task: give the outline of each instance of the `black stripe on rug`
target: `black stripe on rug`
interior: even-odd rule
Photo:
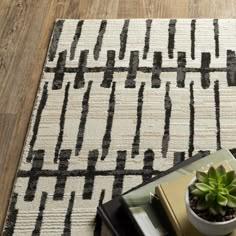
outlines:
[[[152,88],[160,88],[161,84],[161,81],[160,76],[162,68],[161,69],[162,65],[162,53],[160,52],[154,52],[153,61],[153,65],[151,81],[152,83]]]
[[[143,59],[147,59],[147,55],[149,51],[150,36],[152,21],[151,19],[147,19],[146,22],[146,29],[145,40],[144,44],[145,42],[143,53]]]
[[[90,93],[93,81],[89,81],[88,86],[83,98],[82,105],[81,117],[80,119],[79,130],[77,136],[77,140],[75,150],[75,155],[78,156],[82,147],[84,136],[85,129],[87,118],[87,117],[89,110],[89,105]]]
[[[185,79],[186,71],[185,73],[186,59],[186,53],[184,52],[178,52],[177,65],[178,63],[177,74],[177,87],[182,88],[186,87],[185,86]]]
[[[31,162],[32,158],[33,151],[34,147],[36,141],[39,128],[39,126],[41,119],[42,113],[44,109],[47,102],[48,96],[48,82],[45,82],[43,88],[42,94],[38,107],[35,120],[33,127],[33,134],[31,139],[29,143],[29,151],[26,160],[27,162]]]
[[[217,150],[221,149],[221,136],[220,119],[220,97],[219,86],[219,82],[220,81],[216,80],[214,86],[214,92],[215,104],[215,108],[216,124],[216,138]]]
[[[104,160],[106,157],[108,153],[111,141],[111,134],[113,121],[115,109],[115,96],[116,82],[113,82],[112,89],[109,100],[108,114],[107,118],[106,129],[105,133],[103,137],[102,147],[102,151],[101,160]]]
[[[64,78],[64,73],[65,75],[64,71],[66,70],[64,70],[66,62],[67,50],[65,50],[61,52],[60,51],[59,55],[56,68],[55,74],[52,85],[52,89],[54,90],[61,89],[62,87],[63,82]]]
[[[57,178],[55,186],[55,192],[54,190],[53,200],[59,201],[57,200],[63,200],[64,196],[65,187],[67,178],[67,176],[62,175],[58,175]],[[72,151],[69,149],[65,149],[67,150],[61,150],[59,160],[58,170],[59,172],[66,171],[68,171],[67,170],[69,166],[69,160],[71,156]]]
[[[139,63],[139,51],[131,51],[130,54],[130,60],[129,65],[127,78],[125,82],[125,88],[135,88],[136,84],[135,78],[136,80],[137,71]]]
[[[42,170],[44,159],[45,150],[37,150],[36,152],[35,150],[33,156],[34,154],[33,160],[32,167],[30,171],[30,177],[29,175],[28,185],[25,193],[24,200],[25,201],[33,201],[35,197],[35,193],[37,189],[37,184],[39,179],[39,175],[37,174]]]
[[[143,103],[144,91],[145,84],[146,83],[142,82],[138,93],[138,97],[137,112],[137,118],[135,134],[132,145],[132,151],[131,158],[133,158],[137,155],[139,154],[140,137],[140,133],[142,118]]]
[[[209,67],[211,60],[211,54],[207,52],[203,52],[205,53],[202,53],[201,60],[201,67],[202,71],[201,72],[201,82],[202,88],[206,89],[209,88],[210,84],[210,78]]]
[[[214,28],[214,32],[215,48],[215,55],[217,59],[219,56],[219,28],[218,19],[214,19],[213,22]]]
[[[143,176],[142,174],[143,183],[147,183],[152,177],[153,173],[153,162],[155,158],[155,154],[154,154],[153,150],[149,149],[145,151],[144,155],[143,164],[144,162],[143,171]]]
[[[185,152],[174,152],[174,158],[173,165],[177,165],[178,164],[185,160]]]
[[[3,236],[10,236],[14,234],[14,231],[17,218],[18,213],[18,209],[16,209],[16,205],[18,197],[18,194],[14,192],[12,194],[11,201],[8,212],[9,212],[6,221],[5,228],[3,234]]]
[[[113,78],[114,69],[115,63],[115,51],[113,50],[108,50],[107,53],[107,57],[106,68],[104,72],[104,75],[103,80],[101,84],[101,87],[108,88],[110,88]]]
[[[85,84],[84,74],[86,70],[87,61],[89,50],[82,50],[80,54],[78,69],[77,69],[74,82],[74,88],[77,89],[83,88]]]
[[[70,82],[68,82],[65,89],[64,99],[61,112],[59,127],[59,132],[56,145],[55,147],[54,158],[54,163],[57,163],[58,157],[63,139],[64,132],[65,118],[67,109],[68,99],[69,94]]]
[[[75,56],[75,51],[79,40],[81,35],[83,23],[84,23],[84,20],[80,20],[77,25],[74,37],[73,36],[73,40],[71,44],[70,51],[70,60],[73,60]]]
[[[195,35],[196,25],[196,21],[194,18],[191,22],[191,35],[190,33],[191,37],[190,35],[191,39],[191,56],[192,60],[195,60]]]
[[[41,230],[43,219],[43,215],[45,208],[48,195],[48,193],[44,192],[42,192],[42,194],[40,202],[39,210],[38,214],[34,228],[33,233],[32,231],[32,236],[39,236],[41,232]]]
[[[189,136],[189,141],[188,156],[191,157],[192,157],[194,149],[194,131],[195,115],[194,98],[194,90],[193,85],[194,87],[194,83],[195,82],[191,81],[190,86],[190,100],[189,104],[190,112],[190,116],[189,131],[190,129]]]
[[[90,151],[89,152],[88,159],[88,163],[87,170],[85,176],[85,180],[83,194],[83,199],[91,199],[92,197],[93,190],[94,184],[96,164],[98,159],[99,153],[97,149],[96,150]]]
[[[75,192],[74,190],[71,194],[71,198],[70,198],[66,214],[64,222],[64,228],[62,236],[70,236],[71,234],[71,227],[72,219],[71,221],[73,208],[74,204],[75,196]]]
[[[227,50],[227,80],[228,86],[236,86],[236,60],[235,51],[229,50]]]
[[[170,137],[170,122],[172,107],[172,103],[171,98],[169,94],[170,90],[170,82],[167,82],[166,85],[166,91],[164,103],[165,113],[165,119],[164,132],[162,140],[162,147],[161,154],[162,152],[162,157],[165,158],[167,157],[168,148]]]
[[[169,23],[168,36],[168,55],[170,59],[173,59],[174,57],[173,52],[175,44],[175,38],[176,28],[176,24],[177,20],[175,19],[171,19]]]
[[[112,194],[112,199],[118,196],[122,193],[123,185],[123,181],[125,173],[124,171],[125,167],[126,159],[127,155],[127,151],[118,151],[117,154],[116,166],[114,178]]]
[[[58,43],[62,32],[64,21],[65,20],[58,20],[55,24],[55,26],[53,32],[52,40],[50,46],[48,55],[48,59],[49,61],[53,61],[55,57],[58,46]]]
[[[96,44],[94,48],[94,59],[97,60],[99,59],[99,57],[102,45],[103,40],[103,36],[104,36],[106,30],[107,22],[106,20],[102,20],[99,31]]]
[[[120,60],[124,59],[125,54],[126,50],[126,46],[128,35],[129,20],[128,19],[124,21],[124,23],[121,34],[120,35],[120,43],[119,58]]]

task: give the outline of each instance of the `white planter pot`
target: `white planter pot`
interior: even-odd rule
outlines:
[[[205,235],[210,236],[222,236],[231,233],[235,228],[236,230],[236,218],[223,222],[213,222],[207,221],[198,216],[195,212],[191,209],[189,201],[189,191],[187,187],[185,195],[185,202],[187,214],[187,216],[192,225],[200,232]],[[190,185],[196,180],[195,176],[190,182],[189,186]]]

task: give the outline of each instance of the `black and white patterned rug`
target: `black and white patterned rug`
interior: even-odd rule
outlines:
[[[105,202],[144,181],[148,181],[151,177],[202,150],[214,151],[222,147],[234,149],[236,142],[236,20],[198,19],[134,19],[130,20],[58,20],[55,25],[47,56],[26,142],[13,193],[4,230],[4,235],[93,235],[94,230],[98,233],[100,228],[95,221],[96,208],[98,204]]]

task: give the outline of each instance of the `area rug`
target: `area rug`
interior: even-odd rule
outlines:
[[[223,147],[234,150],[236,142],[236,20],[224,19],[154,19],[96,20],[68,20],[60,19],[56,21],[48,51],[25,145],[12,196],[4,229],[4,235],[100,235],[102,229],[99,221],[96,221],[96,206],[109,200],[180,162],[192,156],[200,150],[212,152]]]

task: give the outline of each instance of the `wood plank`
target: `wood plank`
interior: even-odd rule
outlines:
[[[236,4],[235,0],[223,0],[225,1],[217,0],[213,1],[209,0],[190,0],[189,16],[191,18],[235,18],[236,8],[235,9]]]
[[[17,153],[18,150],[15,150],[14,147],[12,140],[14,140],[15,136],[16,126],[17,121],[17,116],[12,114],[0,114],[0,145],[1,149],[0,154],[1,158],[0,159],[0,181],[1,191],[0,204],[1,208],[0,215],[0,222],[3,222],[5,214],[2,214],[6,211],[10,192],[13,186],[12,182],[14,178],[17,165],[18,159],[15,158],[15,152]]]
[[[2,227],[9,198],[22,149],[26,132],[39,82],[54,22],[56,18],[120,18],[152,18],[165,17],[169,18],[184,17],[234,17],[236,9],[234,0],[218,0],[214,1],[206,0],[127,0],[53,0],[50,1],[46,0],[37,1],[31,0],[1,0],[0,5],[0,112],[0,184],[1,188],[0,203],[1,208],[0,215],[0,233]]]
[[[130,0],[128,1],[124,0],[120,0],[119,5],[118,18],[170,18],[177,17],[179,18],[184,17],[188,17],[189,1],[190,0],[164,0],[166,1],[160,0],[155,0],[157,1],[149,0]]]
[[[91,0],[83,0],[78,4],[80,4],[79,9],[79,17],[82,18],[87,19],[92,19],[113,18],[117,18],[117,14],[119,1],[115,0],[99,0],[95,1]]]
[[[11,113],[15,114],[18,113],[20,108],[18,104],[21,103],[25,93],[25,84],[27,84],[27,80],[31,72],[31,64],[34,57],[34,53],[32,53],[32,47],[36,47],[34,42],[37,40],[38,36],[36,32],[38,32],[37,27],[42,27],[36,23],[33,19],[35,11],[39,5],[31,3],[30,0],[27,2],[22,0],[22,4],[12,4],[9,10],[8,14],[3,23],[3,28],[1,36],[0,47],[0,52],[2,60],[5,65],[6,70],[1,70],[0,75],[2,79],[2,84],[3,88],[0,92],[0,105],[2,112],[7,113]],[[31,29],[35,33],[30,33]],[[24,69],[28,67],[30,69]]]
[[[0,70],[1,85],[0,90],[0,115],[3,117],[0,121],[0,131],[3,126],[6,129],[5,136],[10,138],[4,138],[4,143],[0,142],[1,171],[0,180],[0,185],[4,194],[1,194],[0,199],[1,210],[0,215],[0,232],[2,227],[14,179],[25,137],[29,119],[31,112],[39,79],[39,75],[35,78],[31,77],[32,71],[32,64],[37,61],[36,55],[39,36],[45,16],[46,0],[41,7],[39,1],[29,1],[11,1],[7,10],[7,15],[1,23],[0,57],[4,65]],[[7,149],[6,155],[3,151]],[[9,116],[15,118],[9,119]]]
[[[134,0],[128,0],[130,1],[123,0],[119,0],[118,18],[144,18],[144,1]]]
[[[8,147],[8,146],[11,141],[13,132],[14,132],[14,125],[16,121],[16,115],[8,114],[0,114],[0,131],[1,129],[0,136],[1,156],[7,156],[8,152],[11,151]],[[2,157],[0,160],[0,173],[3,173],[4,160]]]

